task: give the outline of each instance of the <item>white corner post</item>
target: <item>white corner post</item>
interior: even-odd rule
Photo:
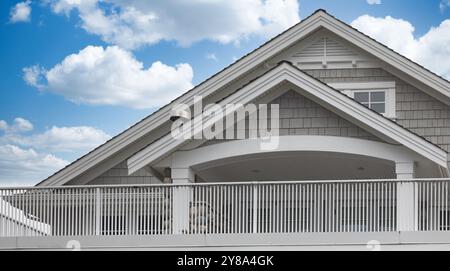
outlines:
[[[173,230],[173,234],[179,234],[188,233],[189,229],[189,219],[190,207],[192,200],[192,187],[185,184],[195,183],[195,176],[193,172],[190,168],[172,168],[171,174],[172,176],[172,181],[174,185],[181,185],[179,186],[174,186],[173,189],[172,201],[173,205],[172,206],[173,210],[172,215]]]
[[[417,183],[410,181],[405,181],[397,183],[397,231],[418,231],[418,190]],[[415,164],[412,160],[407,162],[396,162],[396,169],[397,179],[402,180],[410,180],[415,178]]]

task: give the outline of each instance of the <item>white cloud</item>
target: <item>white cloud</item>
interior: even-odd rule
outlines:
[[[5,120],[0,120],[0,126],[3,133],[0,137],[0,186],[9,185],[32,185],[42,180],[69,163],[66,159],[57,156],[57,154],[65,153],[78,155],[83,154],[108,140],[110,136],[98,129],[91,127],[82,126],[78,127],[54,127],[42,133],[36,133],[29,135],[23,133],[33,130],[33,124],[24,118],[16,118],[12,124],[8,124]]]
[[[389,16],[382,18],[377,18],[367,15],[363,15],[352,22],[352,26],[398,52],[415,61],[438,74],[450,80],[450,20],[444,20],[439,26],[431,28],[426,34],[417,38],[413,35],[415,30],[411,23],[402,19],[396,19]]]
[[[23,79],[28,85],[40,88],[42,87],[39,83],[39,82],[42,78],[41,77],[44,72],[45,74],[45,70],[43,70],[39,65],[36,65],[32,66],[23,68]]]
[[[299,18],[299,4],[297,0],[222,0],[206,1],[202,0],[186,1],[167,0],[163,1],[109,0],[102,1],[101,6],[98,0],[49,0],[53,13],[69,15],[75,9],[81,21],[81,25],[87,32],[98,35],[106,42],[118,45],[124,48],[132,49],[145,45],[153,44],[163,40],[175,41],[184,46],[200,40],[211,40],[223,43],[236,43],[252,35],[267,37],[274,35],[298,22]]]
[[[376,5],[374,4],[378,5],[381,4],[381,0],[367,0],[367,3],[370,5]]]
[[[32,1],[24,1],[26,2],[21,2],[17,3],[14,7],[11,8],[10,15],[10,22],[13,23],[22,22],[26,22],[30,21],[31,12],[32,10],[30,6],[31,2]]]
[[[10,140],[23,146],[31,146],[37,149],[52,152],[71,152],[86,151],[94,148],[103,143],[111,137],[101,130],[91,127],[84,126],[74,127],[58,127],[54,126],[43,133],[25,137],[19,137],[11,138]]]
[[[4,145],[0,145],[0,186],[32,185],[33,185],[47,177],[54,172],[62,168],[68,164],[68,161],[59,158],[51,154],[39,153],[32,148],[26,149],[13,145],[8,144]]]
[[[6,131],[8,129],[8,125],[6,121],[2,120],[0,120],[0,130]]]
[[[33,130],[33,126],[32,123],[25,119],[18,117],[19,118],[15,118],[13,123],[9,124],[5,121],[4,120],[0,120],[0,131],[4,131],[5,133],[10,134],[26,132]]]
[[[218,60],[217,56],[215,56],[217,55],[213,53],[209,53],[205,55],[205,58],[209,60],[212,60],[217,62]]]
[[[29,67],[24,69],[24,78],[27,83],[36,86],[41,86],[40,89],[58,94],[73,102],[78,103],[98,105],[120,105],[135,108],[150,108],[159,107],[166,104],[192,87],[193,70],[189,64],[179,64],[173,67],[156,61],[148,68],[144,68],[143,64],[134,58],[131,53],[115,46],[105,48],[92,46],[88,46],[78,53],[67,56],[63,61],[47,71],[40,68]],[[42,84],[33,79],[40,76],[45,77],[46,83]],[[34,70],[40,71],[39,75],[35,76]]]
[[[25,132],[33,130],[33,126],[31,122],[25,119],[21,118],[15,118],[14,123],[14,124],[12,127],[13,131],[16,132]]]

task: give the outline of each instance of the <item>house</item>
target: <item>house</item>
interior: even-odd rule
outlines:
[[[253,51],[162,108],[24,193],[16,193],[17,188],[0,189],[0,197],[16,208],[35,217],[50,228],[50,233],[37,237],[11,232],[1,232],[0,249],[65,249],[68,242],[77,241],[83,249],[368,249],[377,243],[381,249],[450,249],[449,172],[450,130],[450,82],[393,51],[322,10],[318,11]]]

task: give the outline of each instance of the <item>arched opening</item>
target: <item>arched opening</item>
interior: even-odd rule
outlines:
[[[312,180],[342,180],[365,179],[396,179],[395,166],[395,162],[366,156],[339,153],[323,152],[283,152],[269,155],[265,154],[246,155],[237,157],[223,159],[200,164],[192,167],[200,179],[209,182],[259,181],[289,181]]]
[[[277,143],[272,145],[259,138],[253,139],[231,141],[209,145],[192,150],[178,151],[172,155],[172,168],[183,169],[191,168],[199,180],[206,182],[261,181],[324,180],[384,179],[394,179],[398,177],[399,165],[406,163],[415,164],[415,172],[410,172],[417,177],[440,177],[440,171],[439,166],[402,146],[375,141],[353,138],[329,136],[280,136]]]

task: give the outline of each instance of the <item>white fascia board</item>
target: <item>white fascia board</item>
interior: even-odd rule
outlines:
[[[232,104],[245,104],[259,97],[272,88],[285,81],[289,82],[305,91],[317,99],[326,103],[331,107],[381,133],[443,167],[447,168],[447,153],[438,147],[373,111],[342,94],[287,63],[283,63],[220,102],[219,105]],[[171,134],[168,134],[131,157],[127,161],[130,174],[172,152],[185,143],[187,139],[174,139]],[[208,111],[203,114],[208,117]]]

